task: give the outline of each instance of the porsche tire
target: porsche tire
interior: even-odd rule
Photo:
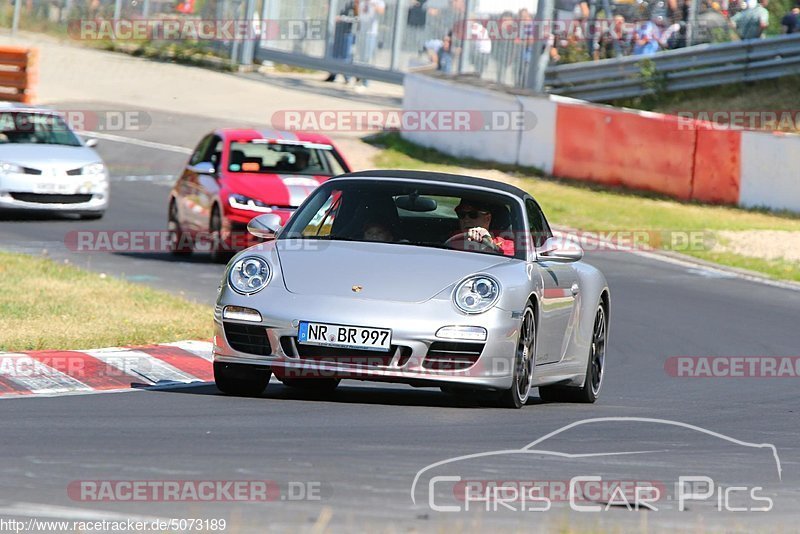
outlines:
[[[556,386],[539,387],[539,395],[542,401],[549,402],[580,403],[595,403],[599,395],[605,367],[605,358],[606,342],[608,327],[607,314],[602,304],[598,307],[593,328],[592,339],[584,383],[582,387]]]
[[[218,389],[224,393],[236,396],[258,396],[262,394],[266,388],[269,382],[272,373],[270,369],[260,366],[254,366],[221,362],[214,362],[213,366],[215,382]]]
[[[512,386],[501,393],[498,399],[498,406],[517,410],[525,405],[530,395],[535,359],[536,322],[532,305],[527,305],[523,314],[517,347],[515,353]]]

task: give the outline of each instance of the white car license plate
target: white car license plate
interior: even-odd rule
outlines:
[[[298,332],[298,342],[304,344],[377,351],[389,351],[391,347],[391,330],[386,329],[319,323],[300,321]]]
[[[49,193],[68,194],[74,192],[74,186],[70,184],[50,183],[41,183],[35,184],[34,189],[35,193],[45,194]]]

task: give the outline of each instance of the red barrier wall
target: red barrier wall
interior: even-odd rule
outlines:
[[[678,118],[674,116],[619,111],[614,109],[571,104],[559,104],[556,121],[556,149],[553,174],[560,177],[571,178],[658,192],[677,198],[687,200],[691,198],[692,186],[693,158],[696,132],[693,128],[679,127]]]
[[[694,180],[692,194],[692,199],[710,203],[738,204],[739,200],[741,173],[741,132],[730,130],[715,130],[706,125],[698,123],[696,147],[694,157]]]

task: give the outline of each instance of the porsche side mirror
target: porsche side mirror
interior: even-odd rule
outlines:
[[[194,165],[190,165],[187,169],[191,172],[198,174],[205,175],[215,175],[216,170],[213,164],[209,162],[201,162]]]
[[[568,262],[574,262],[582,259],[584,252],[580,245],[576,242],[563,237],[556,237],[554,236],[547,239],[543,245],[537,248],[537,256],[545,261]]]
[[[96,147],[98,143],[98,139],[96,138],[88,138],[84,141],[84,145],[89,148],[91,148]]]
[[[273,214],[263,214],[252,219],[247,225],[247,229],[250,234],[263,239],[274,239],[281,226],[281,219],[279,215]]]

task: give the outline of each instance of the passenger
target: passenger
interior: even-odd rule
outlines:
[[[363,239],[367,241],[380,242],[394,242],[394,235],[388,225],[379,222],[371,221],[364,224],[363,235]]]

